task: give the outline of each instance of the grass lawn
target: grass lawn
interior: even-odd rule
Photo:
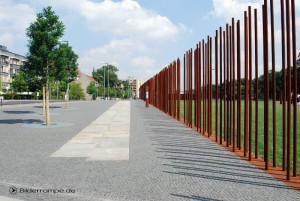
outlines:
[[[283,122],[282,121],[282,111],[283,107],[278,101],[276,104],[276,142],[277,146],[276,151],[277,159],[276,163],[278,166],[282,166],[282,133]],[[264,138],[264,106],[263,101],[258,101],[258,125],[259,147],[258,145],[259,152],[259,156],[263,158],[264,152],[263,148],[265,143],[263,142]],[[269,161],[272,162],[273,160],[273,117],[273,113],[272,102],[270,102],[269,107]],[[255,135],[255,101],[252,101],[252,153],[256,152],[254,149]],[[241,129],[242,141],[242,146],[243,148],[244,125],[244,102],[242,102],[241,111],[242,115],[241,119],[242,131]],[[212,118],[213,134],[215,131],[215,105],[216,101],[213,100],[212,107],[212,111],[213,115]],[[299,137],[300,133],[300,125],[298,125],[297,128],[298,139],[297,143],[298,147],[297,154],[300,158],[300,141]],[[220,100],[218,104],[219,107],[218,112],[219,112],[218,119],[218,132],[220,132]],[[297,109],[297,124],[300,123],[300,106]],[[183,107],[184,103],[181,100],[180,113],[182,119],[183,117],[183,112],[184,108]],[[235,110],[236,113],[235,118],[235,127],[237,130],[237,101],[235,104],[236,109]],[[293,143],[293,122],[291,122],[292,125],[291,130],[291,146]],[[297,162],[298,166],[297,175],[300,175],[300,162],[299,157]],[[293,107],[292,107],[291,114],[291,120],[293,121]],[[291,150],[291,160],[292,158],[292,148]],[[224,114],[224,104],[223,107],[223,116]],[[193,113],[193,122],[194,120],[194,111]],[[223,136],[224,134],[224,127],[223,129]],[[224,115],[223,120],[224,122]],[[202,110],[203,113],[203,107]]]

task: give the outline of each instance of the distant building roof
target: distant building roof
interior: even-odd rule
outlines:
[[[84,74],[83,72],[78,69],[77,70],[78,76],[77,77],[79,78],[83,76],[86,76],[89,80],[97,83],[97,82],[92,76]]]

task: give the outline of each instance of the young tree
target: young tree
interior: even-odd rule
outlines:
[[[29,52],[27,56],[27,61],[25,65],[25,70],[33,75],[41,78],[42,82],[45,86],[46,92],[46,125],[50,126],[49,95],[48,88],[50,80],[54,78],[58,75],[60,68],[57,64],[60,58],[58,53],[59,47],[59,39],[63,36],[65,27],[61,21],[59,21],[59,18],[52,9],[51,7],[43,8],[43,12],[38,14],[35,22],[31,23],[27,30],[26,34],[29,39]]]

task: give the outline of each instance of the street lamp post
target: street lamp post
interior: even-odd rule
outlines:
[[[105,66],[103,66],[104,72],[104,95],[103,93],[104,99],[106,99],[105,96]],[[108,75],[108,99],[109,97],[109,73],[107,73]],[[109,63],[105,62],[101,62],[99,63],[104,64],[108,67]]]

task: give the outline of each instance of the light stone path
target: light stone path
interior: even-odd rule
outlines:
[[[108,110],[97,118],[96,120],[65,144],[58,150],[51,155],[51,157],[82,157],[87,158],[88,161],[109,160],[129,160],[129,148],[130,126],[130,101],[119,101]]]

